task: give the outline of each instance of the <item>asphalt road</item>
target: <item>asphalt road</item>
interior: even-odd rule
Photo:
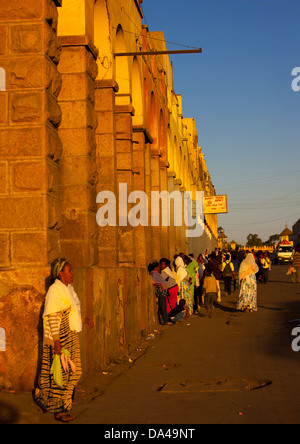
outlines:
[[[222,303],[215,309],[215,317],[211,319],[196,315],[175,326],[162,328],[154,340],[147,341],[147,350],[137,350],[133,361],[121,370],[115,365],[108,368],[101,376],[101,380],[111,377],[111,382],[87,398],[85,387],[79,388],[73,409],[76,419],[72,424],[140,425],[171,425],[176,428],[181,425],[204,424],[300,424],[300,400],[299,368],[300,352],[292,351],[292,331],[297,324],[290,321],[300,318],[300,284],[290,284],[286,266],[274,266],[267,285],[259,284],[258,300],[259,310],[256,314],[236,312],[237,292],[229,297],[223,297]],[[39,413],[28,395],[6,394],[0,393],[0,424],[1,420],[1,405],[11,409],[9,423],[38,423],[51,424],[55,422],[52,415]],[[112,377],[117,372],[119,377]],[[106,426],[107,431],[113,430]]]

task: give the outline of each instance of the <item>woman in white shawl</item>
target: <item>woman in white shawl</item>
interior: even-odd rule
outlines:
[[[255,261],[254,257],[251,252],[242,263],[240,267],[239,273],[240,291],[239,300],[237,306],[238,310],[254,312],[258,311],[257,300],[257,287],[256,274],[258,273],[259,269]]]
[[[44,336],[43,352],[41,370],[39,378],[39,386],[35,392],[35,402],[46,412],[51,412],[55,414],[55,419],[64,422],[68,422],[75,418],[69,414],[72,407],[72,399],[74,395],[75,388],[81,376],[81,362],[79,340],[79,334],[82,330],[82,324],[80,302],[73,288],[74,273],[70,264],[64,259],[59,259],[54,264],[52,270],[52,277],[55,282],[49,289],[46,298],[43,316]],[[63,386],[58,386],[51,371],[52,365],[55,355],[60,355],[63,368]],[[94,323],[86,318],[86,322],[91,329]],[[65,358],[65,351],[69,352],[69,357]]]
[[[189,310],[189,314],[192,315],[193,313],[193,302],[191,292],[191,288],[190,284],[191,280],[188,273],[183,260],[181,256],[178,256],[175,260],[176,272],[179,282],[179,292],[178,301],[182,299],[184,299],[185,300]]]

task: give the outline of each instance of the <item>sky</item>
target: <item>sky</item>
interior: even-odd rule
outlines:
[[[145,16],[144,21],[151,31],[163,31],[166,41],[203,49],[203,54],[170,55],[174,70],[174,92],[183,97],[183,115],[187,118],[194,117],[198,131],[199,143],[203,150],[209,171],[217,194],[228,194],[228,214],[218,216],[218,225],[223,227],[229,239],[245,245],[248,234],[258,234],[265,242],[272,234],[280,234],[288,223],[290,230],[300,217],[300,91],[293,91],[292,82],[300,86],[300,1],[295,0],[144,0],[142,7]],[[168,43],[168,50],[185,49],[172,44]],[[292,71],[299,66],[299,74],[292,76]]]

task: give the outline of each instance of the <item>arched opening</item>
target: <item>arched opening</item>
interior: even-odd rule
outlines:
[[[99,52],[99,55],[97,60],[98,68],[98,75],[97,80],[111,79],[113,76],[113,60],[111,44],[111,40],[108,15],[106,1],[104,0],[96,0],[94,8],[94,43]]]
[[[130,79],[129,64],[128,57],[116,57],[115,62],[115,77],[119,87],[119,91],[117,95],[117,105],[131,105],[131,94]],[[127,50],[125,42],[124,34],[121,26],[119,25],[117,29],[114,53],[125,53]]]

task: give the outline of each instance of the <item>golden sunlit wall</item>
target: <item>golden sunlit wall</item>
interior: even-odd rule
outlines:
[[[0,66],[6,73],[6,91],[0,91],[0,103],[4,111],[0,117],[1,132],[0,185],[1,212],[0,239],[3,246],[0,256],[0,309],[4,303],[8,310],[0,319],[0,326],[5,328],[14,347],[8,347],[5,358],[0,354],[0,385],[9,388],[32,389],[36,376],[40,339],[37,327],[52,263],[57,257],[66,257],[75,270],[75,287],[82,304],[82,315],[94,320],[94,331],[84,330],[81,340],[84,377],[135,348],[142,337],[153,331],[157,324],[156,307],[151,280],[146,269],[149,262],[181,252],[198,254],[216,247],[217,216],[207,216],[204,234],[198,239],[187,239],[185,227],[163,226],[151,226],[151,191],[191,191],[195,200],[196,191],[202,190],[209,196],[214,191],[201,148],[194,119],[185,119],[182,110],[183,97],[174,91],[172,66],[168,55],[139,55],[141,51],[167,50],[163,32],[151,32],[142,22],[141,0],[12,0],[0,7]],[[133,190],[147,193],[148,203],[148,226],[98,226],[96,220],[98,208],[97,197],[101,191],[112,191],[118,200],[126,200],[126,195],[120,194],[120,184],[126,184],[128,197]],[[16,331],[29,338],[30,354]],[[16,365],[15,356],[27,363],[25,367]],[[19,325],[9,325],[9,319],[18,319]],[[137,53],[137,55],[115,56],[121,53]],[[171,222],[175,211],[171,207]],[[30,305],[31,311],[21,308]],[[128,203],[128,212],[133,205]]]

